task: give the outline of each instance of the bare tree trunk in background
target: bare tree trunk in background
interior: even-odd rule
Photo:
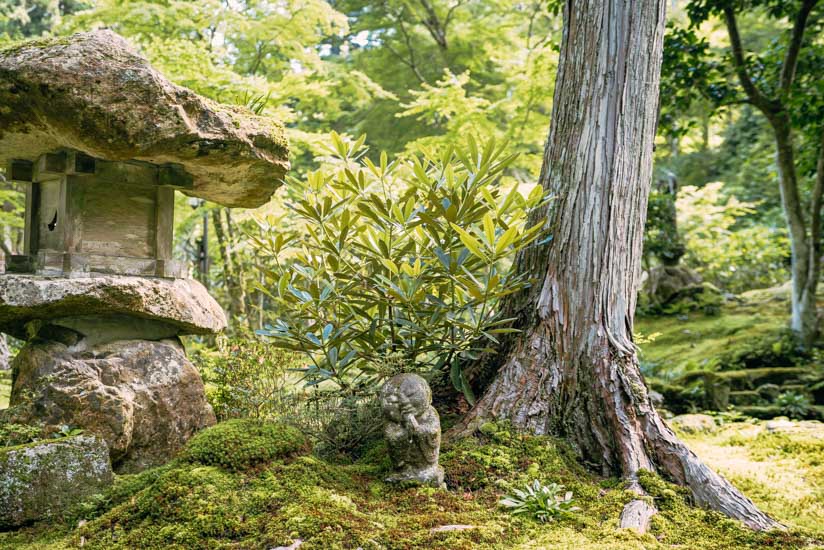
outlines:
[[[795,164],[792,132],[788,113],[770,119],[774,131],[777,149],[776,157],[779,174],[779,181],[783,207],[789,228],[792,259],[791,271],[792,283],[791,310],[791,329],[798,335],[805,346],[813,346],[818,334],[818,324],[816,300],[819,262],[814,235],[808,234],[801,201]],[[813,211],[813,219],[817,215]]]
[[[225,210],[229,248],[228,249],[228,255],[232,264],[237,286],[238,299],[250,330],[254,331],[256,327],[251,315],[253,308],[246,290],[246,271],[244,265],[237,252],[238,241],[237,243],[236,227],[232,218],[231,209],[227,208]]]
[[[240,285],[237,280],[233,254],[231,250],[231,245],[224,224],[221,214],[222,208],[214,208],[212,212],[213,223],[219,246],[226,289],[230,299],[229,310],[231,317],[235,319],[246,317],[246,312],[245,301]]]
[[[725,23],[730,40],[733,62],[740,82],[750,103],[761,111],[772,127],[776,146],[776,162],[783,209],[790,234],[792,262],[791,328],[806,347],[813,345],[818,335],[818,322],[816,304],[816,296],[820,263],[820,241],[821,201],[820,192],[810,203],[810,225],[808,230],[800,193],[794,155],[794,144],[792,123],[787,104],[795,77],[798,59],[809,17],[819,0],[801,0],[782,64],[779,82],[768,91],[751,78],[750,71],[738,27],[734,3],[728,3],[723,7]],[[819,162],[817,186],[823,176]]]
[[[637,481],[639,470],[655,471],[691,489],[697,504],[716,509],[759,530],[778,525],[733,486],[702,463],[672,432],[651,405],[639,368],[632,332],[648,194],[650,189],[666,0],[578,0],[565,3],[565,22],[551,124],[540,182],[557,199],[551,204],[548,219],[552,240],[545,246],[529,248],[517,258],[515,268],[529,272],[539,283],[512,298],[504,309],[517,317],[519,329],[498,357],[500,370],[478,403],[451,435],[470,432],[487,419],[507,419],[519,428],[539,434],[556,434],[569,440],[584,461],[598,466],[604,475],[622,475],[636,492],[644,493]],[[640,499],[628,504],[620,524],[645,529],[655,508]]]

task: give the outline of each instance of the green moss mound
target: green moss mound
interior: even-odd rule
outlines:
[[[234,471],[248,469],[261,464],[307,452],[310,448],[307,440],[295,427],[249,419],[236,419],[223,422],[201,432],[191,439],[179,457],[182,461],[210,466],[217,466]]]

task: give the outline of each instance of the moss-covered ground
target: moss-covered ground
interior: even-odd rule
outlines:
[[[441,461],[446,471],[448,489],[398,488],[383,483],[388,467],[385,449],[378,445],[354,463],[332,463],[313,456],[304,441],[284,441],[299,434],[277,431],[277,445],[267,447],[268,430],[248,430],[234,439],[232,430],[245,430],[243,424],[225,424],[196,438],[176,462],[140,474],[117,477],[115,487],[61,519],[0,534],[0,547],[25,549],[74,548],[254,549],[288,546],[300,539],[301,549],[368,548],[567,548],[571,549],[728,548],[816,548],[824,545],[824,424],[816,422],[797,423],[778,431],[768,431],[766,421],[726,423],[711,433],[681,434],[693,451],[741,488],[756,504],[789,527],[787,532],[757,534],[718,514],[690,507],[685,492],[650,475],[642,480],[660,510],[649,533],[643,536],[616,527],[622,506],[633,497],[617,479],[601,478],[579,466],[563,443],[550,438],[515,435],[503,426],[488,425],[479,437],[445,445]],[[638,333],[656,338],[641,345],[645,371],[671,379],[691,370],[784,367],[788,308],[786,288],[752,292],[724,305],[718,317],[693,312],[687,315],[637,319]],[[580,510],[544,524],[526,517],[514,517],[497,505],[499,498],[535,479],[566,485]],[[0,409],[7,404],[9,374],[0,370]]]
[[[380,443],[356,463],[334,464],[310,455],[302,445],[288,446],[289,453],[243,469],[202,464],[200,456],[208,456],[207,463],[224,464],[235,453],[246,456],[239,446],[227,446],[226,456],[221,456],[215,445],[208,455],[189,453],[186,458],[137,475],[119,476],[111,492],[82,506],[63,521],[54,521],[0,534],[0,547],[25,549],[68,548],[112,549],[271,548],[303,540],[302,549],[367,548],[616,548],[709,548],[813,548],[824,539],[824,524],[820,521],[822,481],[824,477],[824,430],[820,426],[809,433],[767,434],[762,425],[737,424],[722,428],[717,434],[691,437],[690,444],[750,493],[754,500],[792,528],[787,532],[755,533],[718,514],[689,507],[685,492],[650,475],[642,480],[661,512],[654,518],[652,531],[644,536],[616,528],[620,509],[633,497],[618,480],[596,477],[577,464],[564,444],[550,438],[519,436],[501,426],[487,425],[478,438],[464,440],[445,448],[441,459],[447,475],[448,489],[396,488],[381,481],[387,472],[386,454]],[[579,510],[546,523],[511,515],[496,504],[503,494],[534,479],[564,484],[573,494]],[[224,427],[216,439],[225,442],[228,430]],[[438,529],[457,525],[472,527],[459,530]],[[203,449],[208,433],[198,443]],[[245,429],[241,422],[231,429]]]
[[[780,287],[746,292],[725,303],[718,315],[709,316],[699,311],[678,315],[647,317],[641,316],[636,319],[635,328],[643,339],[640,345],[642,362],[659,377],[673,379],[690,370],[731,370],[741,368],[784,367],[793,365],[792,342],[787,331],[790,312],[789,299],[789,284]],[[824,307],[824,300],[818,306]]]
[[[720,473],[729,479],[766,512],[778,518],[788,526],[824,533],[824,424],[814,421],[794,422],[792,426],[773,432],[766,428],[773,423],[763,422],[727,424],[711,434],[681,434],[692,450]]]

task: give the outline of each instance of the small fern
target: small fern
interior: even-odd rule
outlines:
[[[545,523],[554,518],[567,513],[579,510],[579,508],[572,505],[572,491],[563,492],[565,486],[553,483],[544,486],[539,480],[534,480],[531,485],[528,484],[524,490],[514,490],[514,495],[508,495],[499,501],[499,505],[509,509],[513,515],[526,515]]]

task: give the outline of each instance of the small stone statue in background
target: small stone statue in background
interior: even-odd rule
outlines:
[[[440,420],[437,412],[431,404],[432,395],[428,384],[423,378],[415,374],[401,374],[393,377],[384,384],[381,393],[381,403],[384,420],[384,432],[395,473],[388,478],[388,482],[408,482],[439,487],[443,485],[444,471],[438,464],[441,437]]]

